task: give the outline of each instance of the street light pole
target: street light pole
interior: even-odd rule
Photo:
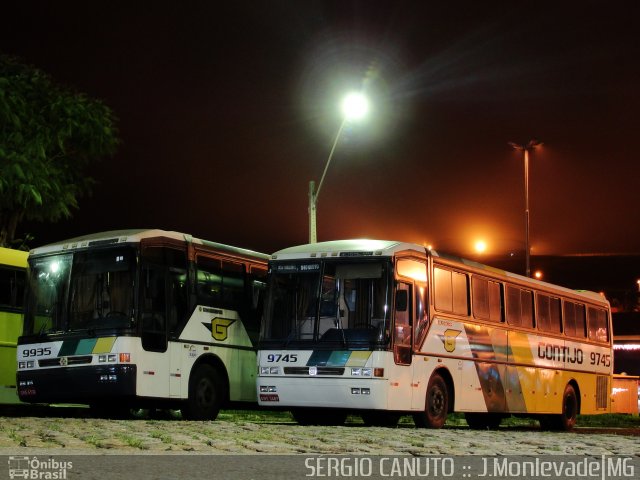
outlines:
[[[309,243],[317,243],[317,222],[316,218],[317,206],[317,200],[335,150],[347,120],[347,116],[345,115],[338,130],[328,158],[320,181],[317,190],[315,190],[315,181],[309,181]]]
[[[543,143],[535,139],[529,141],[528,145],[520,145],[513,142],[509,142],[510,147],[523,152],[524,160],[524,180],[525,188],[524,186],[525,198],[525,262],[526,266],[525,271],[527,277],[531,277],[530,260],[530,221],[529,198],[529,152],[542,144]]]
[[[309,191],[308,195],[309,201],[309,243],[317,243],[317,221],[316,217],[317,211],[317,202],[319,194],[338,143],[345,127],[348,121],[360,118],[366,114],[368,110],[368,104],[366,98],[362,95],[358,93],[353,93],[344,98],[342,107],[343,109],[343,117],[332,146],[321,178],[316,191],[314,181],[309,181]]]

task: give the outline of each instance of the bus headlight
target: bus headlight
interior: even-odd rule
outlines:
[[[260,367],[260,374],[263,375],[277,375],[281,372],[280,371],[279,367]]]
[[[359,368],[352,368],[351,371],[351,375],[354,376],[358,376],[371,377],[372,373],[372,369],[370,368],[363,368],[357,367]]]
[[[351,394],[354,395],[370,395],[370,388],[351,387]]]

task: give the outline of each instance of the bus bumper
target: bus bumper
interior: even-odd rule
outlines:
[[[35,403],[84,403],[88,404],[98,402],[103,403],[107,400],[114,399],[133,398],[136,394],[136,365],[113,365],[109,366],[91,366],[59,368],[17,372],[18,397],[24,402]]]
[[[387,409],[388,381],[379,379],[329,378],[303,378],[259,377],[257,384],[257,393],[259,405],[267,407],[318,407],[352,409],[356,410]]]

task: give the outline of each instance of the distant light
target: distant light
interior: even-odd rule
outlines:
[[[486,242],[482,240],[477,240],[474,246],[474,247],[477,253],[482,253],[486,251],[487,247],[487,246]]]
[[[536,279],[540,279],[544,276],[543,275],[542,271],[538,270],[536,272],[535,270],[534,276]]]
[[[368,101],[366,97],[360,93],[354,92],[347,95],[344,99],[342,105],[342,110],[344,115],[347,120],[357,120],[362,118],[368,113],[369,107]]]
[[[632,351],[636,351],[640,350],[640,344],[615,344],[614,342],[613,349],[615,350]]]

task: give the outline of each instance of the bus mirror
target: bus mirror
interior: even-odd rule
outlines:
[[[407,311],[408,303],[408,290],[397,290],[396,295],[395,308],[397,312],[403,312]]]

